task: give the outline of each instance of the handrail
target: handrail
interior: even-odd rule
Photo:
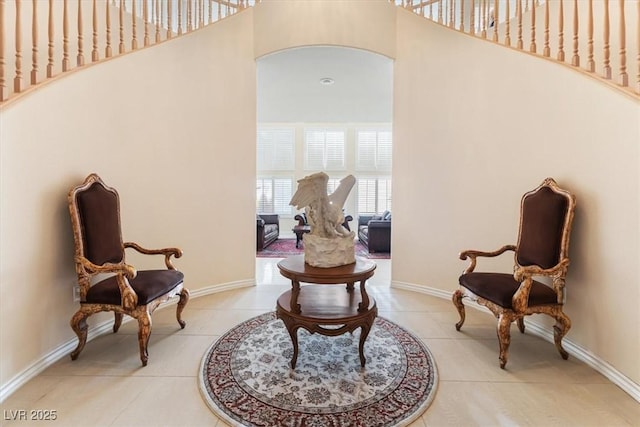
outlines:
[[[261,0],[4,0],[0,0],[0,105],[9,101],[47,81],[71,71],[101,62],[126,53],[151,46],[194,31],[254,5]],[[22,59],[27,56],[26,45],[31,47],[30,63]]]
[[[388,0],[437,23],[461,32],[568,66],[602,80],[640,100],[640,0]],[[631,69],[627,63],[633,64]]]
[[[126,53],[151,46],[194,31],[256,4],[262,0],[0,0],[0,106],[45,82],[71,71],[107,60]],[[640,0],[387,0],[392,3],[449,28],[511,48],[563,64],[605,81],[640,100]],[[31,56],[22,44],[31,46]],[[635,64],[629,70],[627,62]]]

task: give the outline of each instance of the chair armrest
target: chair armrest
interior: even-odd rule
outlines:
[[[126,264],[120,264],[106,263],[102,265],[94,264],[83,256],[76,256],[76,264],[87,274],[91,275],[101,273],[111,273],[122,274],[131,279],[137,275],[137,271],[133,266]]]
[[[368,225],[370,230],[375,229],[390,229],[391,227],[391,221],[389,220],[369,220]]]
[[[500,255],[507,251],[515,251],[516,247],[515,245],[506,245],[493,252],[488,252],[473,250],[468,250],[464,251],[459,254],[459,258],[462,260],[470,259],[470,265],[465,270],[463,274],[465,274],[473,272],[476,266],[476,257],[495,257]]]
[[[373,218],[373,215],[360,215],[358,218],[358,227],[365,225],[367,225],[369,221]]]
[[[124,248],[131,248],[142,254],[149,255],[165,255],[165,264],[167,268],[171,270],[175,270],[175,268],[171,262],[171,257],[180,258],[182,255],[182,250],[178,248],[173,248],[151,249],[144,248],[137,244],[133,242],[124,242]]]
[[[302,214],[298,214],[294,216],[294,220],[297,220],[299,226],[303,226],[307,225],[307,221],[304,215]]]
[[[258,216],[263,219],[265,224],[278,224],[279,226],[279,215],[277,214],[261,214]]]

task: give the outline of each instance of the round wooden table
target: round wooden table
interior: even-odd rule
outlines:
[[[314,267],[304,263],[304,255],[296,255],[280,261],[278,265],[281,274],[292,280],[292,289],[285,292],[278,298],[276,310],[277,317],[283,320],[292,341],[294,352],[291,362],[291,368],[295,368],[298,355],[298,345],[297,332],[300,327],[312,333],[317,333],[327,336],[337,336],[361,328],[359,344],[359,354],[361,366],[365,365],[366,360],[363,353],[365,341],[377,315],[377,308],[375,300],[367,294],[365,286],[366,280],[373,276],[376,265],[373,261],[357,258],[355,263],[337,267],[327,268]],[[346,284],[346,288],[328,287],[315,285],[335,285]],[[359,281],[360,292],[355,292],[354,285]],[[311,285],[301,286],[301,282]]]

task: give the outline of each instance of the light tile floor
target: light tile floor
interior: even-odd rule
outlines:
[[[209,409],[199,394],[197,378],[199,365],[206,350],[224,332],[241,321],[273,309],[278,295],[291,285],[279,275],[275,259],[256,259],[256,280],[259,286],[215,294],[191,300],[184,313],[187,326],[183,331],[177,327],[174,306],[156,311],[149,347],[149,365],[142,368],[139,361],[136,323],[125,323],[118,334],[105,334],[88,343],[77,361],[63,358],[18,390],[1,404],[3,426],[47,425],[68,426],[226,426]],[[553,344],[528,334],[522,335],[514,329],[507,370],[498,367],[495,321],[491,315],[472,309],[467,309],[467,320],[461,332],[455,332],[454,324],[458,319],[457,313],[450,301],[411,292],[390,288],[390,260],[377,260],[378,268],[368,287],[378,303],[379,314],[401,325],[423,340],[435,357],[439,375],[437,394],[429,409],[412,426],[578,426],[640,426],[640,404],[604,377],[573,357],[562,361]],[[54,424],[40,421],[10,421],[12,410],[56,410],[57,418]]]

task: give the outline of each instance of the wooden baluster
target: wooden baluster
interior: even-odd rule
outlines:
[[[493,24],[493,40],[494,42],[498,42],[499,37],[498,30],[498,21],[499,13],[498,4],[499,6],[498,0],[494,0],[494,5],[493,9],[492,16],[490,16],[491,21]]]
[[[137,36],[136,27],[137,29],[136,23],[137,19],[136,14],[136,0],[131,0],[132,12],[131,10],[132,20],[132,39],[131,46],[132,50],[136,50],[138,47]]]
[[[22,88],[22,72],[21,65],[22,61],[21,44],[21,25],[20,12],[21,0],[15,0],[15,13],[16,11],[15,22],[16,26],[15,31],[15,67],[14,88],[14,92],[17,93],[21,92]]]
[[[93,6],[92,4],[93,9],[92,14],[92,25],[93,29],[92,36],[92,62],[95,62],[99,60],[98,47],[98,28],[97,9],[96,0],[93,0]]]
[[[155,43],[157,43],[161,42],[161,38],[160,29],[162,22],[162,18],[161,13],[162,9],[158,1],[159,0],[154,0],[153,5],[154,9],[155,25]]]
[[[63,5],[63,54],[62,71],[65,72],[69,70],[70,66],[68,47],[69,42],[68,35],[68,3],[67,5],[68,0],[64,0]]]
[[[549,11],[549,1],[545,1],[545,7],[544,26],[545,24],[544,33],[544,41],[543,56],[550,57],[550,35],[549,20],[550,16]]]
[[[442,4],[441,1],[438,5],[438,23],[442,23]]]
[[[620,16],[619,20],[620,24],[620,84],[624,87],[628,87],[628,77],[626,63],[626,24],[625,15],[624,0],[619,0]]]
[[[521,50],[523,49],[522,24],[522,0],[517,0],[516,5],[516,10],[518,25],[518,27],[517,48]]]
[[[637,79],[636,83],[637,85],[636,89],[637,93],[640,93],[640,2],[637,2],[637,21],[636,30],[637,36],[636,41],[636,45],[638,49],[637,54]]]
[[[205,22],[204,13],[204,0],[199,0],[200,4],[200,27],[203,27]]]
[[[536,53],[537,48],[536,41],[536,9],[534,5],[532,5],[531,10],[531,37],[530,52],[535,53]],[[527,1],[527,7],[528,5],[528,0]]]
[[[172,37],[173,20],[172,9],[172,1],[174,0],[168,0],[167,5],[167,39],[171,39]]]
[[[81,9],[82,0],[78,0],[77,24],[78,36],[78,43],[77,62],[77,66],[84,66],[83,42],[82,7]]]
[[[143,43],[144,47],[149,46],[150,41],[149,34],[149,19],[148,2],[147,0],[143,0],[143,10],[144,30]]]
[[[192,31],[192,0],[186,0],[187,2],[186,9],[187,7],[187,33]]]
[[[459,30],[462,32],[464,32],[465,25],[464,24],[464,11],[465,13],[464,4],[466,2],[462,1],[460,4],[460,25]]]
[[[505,34],[505,39],[504,44],[507,46],[511,46],[510,27],[510,1],[506,1],[505,13],[506,17]]]
[[[489,0],[482,0],[481,9],[481,37],[485,39],[486,39],[487,31],[486,32],[487,26],[487,15],[486,2]]]
[[[610,54],[610,43],[609,39],[610,35],[609,22],[609,0],[604,0],[604,33],[603,37],[604,43],[603,50],[604,48],[604,58],[603,77],[606,79],[611,79]]]
[[[217,10],[218,20],[220,20],[222,16],[221,4],[220,3],[216,3],[217,5]]]
[[[37,84],[38,60],[38,33],[37,28],[38,24],[37,19],[37,0],[32,0],[32,68],[30,76],[30,84],[33,85]]]
[[[557,57],[558,61],[565,62],[564,41],[564,15],[563,0],[559,0],[559,10],[558,19],[559,25],[558,48],[558,52]]]
[[[470,34],[475,35],[475,27],[476,29],[475,22],[475,0],[469,0],[471,1],[470,6]]]
[[[177,26],[178,24],[177,33],[178,35],[182,35],[183,32],[182,27],[182,1],[184,0],[178,0],[177,21],[178,19]]]
[[[587,67],[588,71],[593,72],[595,71],[594,51],[593,28],[593,0],[589,0],[588,11],[588,56]]]
[[[119,53],[121,54],[125,53],[124,34],[124,0],[120,0],[119,15]]]
[[[46,72],[47,79],[53,77],[54,65],[54,31],[53,8],[53,0],[49,0],[48,21],[48,62]]]
[[[528,12],[529,10],[529,0],[525,0],[525,12]]]
[[[213,0],[209,0],[208,3],[208,15],[209,23],[210,25],[213,21]]]
[[[110,10],[109,1],[105,1],[105,15],[106,25],[105,23],[106,29],[106,38],[105,57],[109,59],[112,55],[111,36],[111,15]]]
[[[455,11],[454,7],[455,3],[453,0],[449,0],[449,27],[451,28],[455,28]]]
[[[4,51],[5,39],[5,34],[4,32],[5,28],[4,24],[0,26],[0,102],[6,100],[7,95],[5,79],[5,55]],[[5,0],[0,0],[0,23],[4,23],[4,12]]]
[[[579,26],[578,9],[577,0],[574,0],[573,17],[573,45],[572,66],[580,66],[580,60],[578,52],[579,47],[578,32]]]

